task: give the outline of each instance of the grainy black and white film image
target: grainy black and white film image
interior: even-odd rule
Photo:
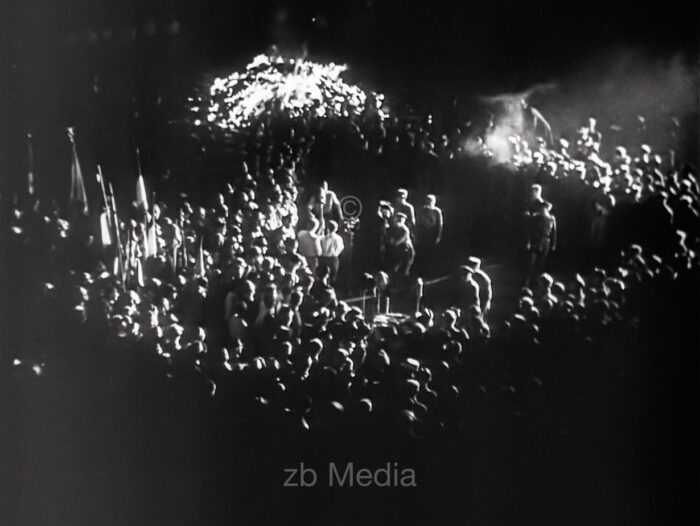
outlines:
[[[444,525],[519,526],[603,526],[697,524],[700,518],[698,404],[700,334],[699,11],[691,2],[580,1],[406,2],[383,0],[3,0],[0,4],[0,524],[10,526]]]

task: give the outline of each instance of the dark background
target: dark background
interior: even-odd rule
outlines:
[[[349,62],[352,77],[421,108],[437,108],[442,119],[455,107],[468,114],[476,94],[521,91],[535,83],[554,80],[563,86],[548,106],[561,125],[575,123],[593,109],[608,122],[665,104],[682,113],[692,131],[685,142],[691,161],[697,152],[697,90],[698,7],[686,2],[665,2],[650,8],[640,2],[601,2],[506,1],[477,3],[357,1],[337,2],[279,2],[26,0],[0,3],[0,165],[3,195],[22,181],[26,131],[33,132],[40,191],[66,190],[68,168],[64,126],[77,126],[83,163],[102,162],[110,179],[134,177],[133,147],[142,146],[147,175],[174,153],[187,129],[162,124],[180,117],[186,95],[218,72],[227,72],[276,43],[280,50],[301,55],[305,45],[311,57]],[[328,435],[311,444],[292,436],[288,453],[265,425],[231,434],[244,442],[226,454],[249,460],[234,477],[220,473],[235,463],[202,446],[200,436],[218,437],[218,429],[192,426],[194,415],[176,412],[171,429],[155,420],[157,413],[135,411],[143,401],[124,387],[124,398],[109,396],[113,411],[104,414],[98,400],[87,404],[80,382],[102,384],[102,379],[78,378],[69,370],[57,391],[32,384],[10,416],[26,425],[15,430],[18,471],[11,487],[0,488],[11,505],[5,509],[26,518],[25,523],[120,524],[152,522],[196,524],[218,516],[222,522],[319,523],[463,522],[506,523],[518,516],[522,523],[561,524],[669,523],[693,506],[696,488],[681,479],[694,472],[693,395],[697,358],[694,350],[660,330],[651,356],[628,350],[635,374],[606,380],[607,392],[590,383],[584,385],[591,428],[579,429],[573,447],[557,434],[544,434],[536,424],[508,424],[441,452],[442,443],[414,447],[391,437],[365,437],[367,449],[384,462],[385,452],[419,470],[420,492],[285,492],[277,488],[284,458],[313,458],[321,470],[328,460],[342,462],[341,437]],[[115,373],[115,385],[126,385],[132,370]],[[180,450],[167,447],[175,435],[182,437]],[[42,389],[60,394],[43,404]],[[93,97],[96,79],[100,98]]]
[[[591,111],[600,116],[603,126],[642,114],[663,129],[669,115],[676,115],[685,123],[681,144],[685,159],[697,160],[698,57],[698,9],[689,3],[667,2],[651,8],[637,2],[555,2],[551,1],[459,3],[437,1],[418,4],[380,0],[336,2],[187,1],[63,1],[3,1],[0,13],[0,112],[0,153],[4,170],[2,193],[11,194],[23,181],[26,163],[26,132],[33,133],[37,177],[48,192],[64,189],[67,155],[64,127],[76,126],[80,153],[89,174],[98,161],[112,177],[128,177],[134,168],[134,148],[141,147],[146,176],[182,161],[176,158],[187,146],[180,143],[190,130],[177,124],[183,115],[186,97],[207,84],[215,74],[227,74],[275,44],[281,52],[349,63],[349,80],[389,94],[389,101],[433,112],[437,123],[446,125],[478,116],[478,95],[523,91],[537,83],[554,82],[558,88],[534,100],[559,133],[575,130]]]
[[[460,91],[492,92],[521,90],[536,82],[564,77],[580,70],[585,63],[596,59],[601,69],[621,53],[632,51],[649,60],[662,60],[679,54],[692,65],[697,63],[698,8],[687,2],[665,2],[651,8],[639,2],[556,2],[548,0],[484,2],[478,3],[432,1],[419,4],[378,0],[336,2],[242,1],[103,1],[69,0],[62,2],[31,0],[2,3],[2,33],[4,109],[21,126],[34,126],[47,119],[70,120],[76,117],[75,92],[90,88],[95,71],[103,77],[105,84],[116,83],[142,97],[154,84],[171,87],[192,81],[191,75],[239,64],[276,43],[282,51],[299,53],[305,45],[313,57],[347,61],[362,79],[383,89],[401,89],[422,101],[449,97]],[[168,27],[175,20],[179,25],[176,34]]]

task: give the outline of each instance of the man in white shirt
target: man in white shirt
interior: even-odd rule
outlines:
[[[297,237],[299,254],[306,258],[310,270],[315,273],[318,263],[318,258],[321,253],[321,247],[320,222],[315,216],[311,215],[308,220],[305,227],[297,233]]]
[[[338,233],[338,223],[332,219],[327,222],[328,234],[322,237],[320,241],[321,245],[321,250],[319,260],[319,266],[327,266],[330,270],[330,281],[332,284],[336,280],[339,268],[339,258],[344,249],[344,242],[342,238]]]

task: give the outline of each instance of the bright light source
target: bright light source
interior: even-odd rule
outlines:
[[[286,59],[282,57],[272,57],[260,54],[241,73],[235,72],[225,78],[215,78],[209,90],[210,98],[205,104],[206,122],[233,130],[244,129],[250,125],[263,113],[273,107],[277,108],[293,118],[308,117],[320,118],[352,114],[361,115],[369,101],[372,97],[376,102],[373,109],[378,110],[379,118],[386,118],[386,114],[380,109],[385,98],[382,94],[364,92],[362,88],[346,83],[340,76],[347,70],[347,66],[333,63],[321,64],[302,59]],[[201,108],[193,105],[190,109],[196,112]],[[197,119],[194,125],[201,125],[202,119]]]

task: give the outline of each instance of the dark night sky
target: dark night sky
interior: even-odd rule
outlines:
[[[186,41],[190,58],[199,65],[226,63],[240,54],[266,48],[268,44],[277,43],[296,49],[306,42],[313,53],[353,58],[371,68],[407,63],[435,70],[454,69],[461,75],[477,74],[497,79],[512,69],[523,69],[537,74],[541,68],[552,73],[575,66],[576,61],[598,50],[619,47],[634,47],[666,53],[682,50],[690,54],[697,51],[699,11],[691,2],[664,2],[653,8],[626,0],[619,2],[570,2],[546,0],[483,2],[478,3],[430,1],[419,4],[381,0],[350,0],[345,2],[237,1],[201,0],[197,2],[180,0],[99,1],[73,0],[60,1],[24,0],[13,5],[4,1],[5,38],[11,51],[10,61],[28,66],[60,60],[64,53],[62,47],[70,34],[81,35],[92,29],[113,28],[117,34],[121,28],[132,24],[140,31],[149,20],[163,25],[173,16],[181,22],[180,39]]]
[[[209,73],[241,66],[253,55],[277,43],[282,50],[299,54],[305,45],[313,57],[347,61],[356,77],[388,93],[399,93],[426,105],[443,104],[461,93],[490,93],[523,89],[533,83],[574,76],[583,68],[602,71],[621,53],[633,52],[650,60],[667,60],[680,55],[687,64],[697,64],[699,12],[690,2],[664,2],[653,8],[627,0],[620,2],[569,2],[545,0],[484,2],[478,4],[432,1],[419,4],[382,0],[317,1],[118,0],[16,0],[0,2],[0,82],[4,133],[17,136],[17,130],[45,123],[61,126],[83,112],[81,93],[90,91],[95,73],[112,88],[138,97],[156,90],[181,96],[183,91]],[[176,36],[167,32],[173,19],[180,23]],[[154,33],[149,36],[148,23],[153,22]]]

